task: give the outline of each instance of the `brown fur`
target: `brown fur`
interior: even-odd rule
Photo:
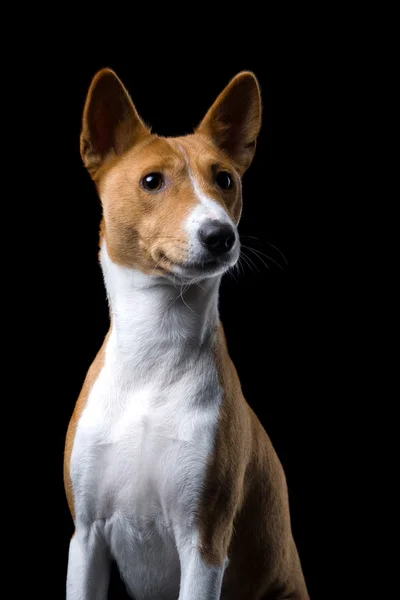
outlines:
[[[69,424],[66,436],[64,456],[64,484],[68,505],[73,519],[75,519],[75,512],[72,485],[70,475],[70,464],[73,445],[77,426],[79,419],[86,404],[87,399],[92,388],[104,364],[104,353],[108,338],[111,330],[110,329],[96,357],[92,363],[89,369],[85,379],[71,418]]]
[[[80,139],[81,154],[86,167],[93,177],[105,163],[122,154],[136,143],[144,136],[148,135],[149,131],[138,115],[132,102],[122,83],[113,71],[104,69],[97,73],[92,82],[87,97],[83,114],[81,138]]]
[[[185,217],[198,201],[189,177],[188,162],[191,170],[202,183],[203,190],[212,192],[214,198],[223,205],[237,222],[239,218],[241,209],[241,198],[240,179],[236,174],[236,187],[223,193],[213,182],[213,174],[217,166],[222,170],[227,163],[226,158],[204,138],[195,135],[179,138],[168,139],[149,134],[121,157],[117,163],[113,163],[96,178],[96,182],[102,202],[105,225],[105,235],[110,256],[114,262],[124,266],[137,268],[146,273],[162,274],[171,269],[172,264],[181,264],[186,261],[187,239],[180,226]],[[166,180],[165,188],[157,192],[149,193],[141,187],[140,182],[147,173],[162,172]]]
[[[256,142],[261,126],[261,99],[259,86],[256,77],[250,72],[242,72],[235,77],[221,93],[209,110],[196,131],[197,134],[201,134],[207,137],[228,156],[238,172],[243,175],[252,162],[256,147]]]
[[[188,166],[201,185],[203,190],[224,206],[235,222],[239,221],[242,205],[240,177],[251,161],[255,148],[255,141],[259,131],[261,111],[258,85],[252,73],[242,73],[234,79],[209,111],[193,135],[174,138],[165,138],[152,134],[142,121],[121,81],[107,68],[96,75],[90,87],[84,109],[81,139],[81,156],[96,185],[102,202],[104,219],[104,233],[111,259],[120,265],[137,268],[146,273],[164,274],[175,264],[181,264],[185,261],[187,246],[185,234],[180,229],[180,223],[197,201],[190,181]],[[163,172],[166,186],[158,192],[150,193],[140,186],[141,179],[151,172]],[[223,191],[214,183],[217,170],[228,170],[235,182],[232,190]],[[229,127],[229,113],[235,117],[235,126]],[[240,104],[240,98],[246,98],[246,105]]]
[[[230,562],[224,577],[223,592],[227,598],[238,600],[261,600],[267,592],[275,599],[307,600],[308,596],[295,544],[292,536],[286,482],[281,464],[264,429],[244,398],[236,370],[229,356],[221,323],[218,329],[215,357],[220,383],[224,393],[214,451],[209,461],[202,501],[199,509],[200,549],[204,560],[210,565],[221,565],[225,557],[229,556]]]
[[[152,134],[142,121],[122,83],[112,71],[105,69],[96,74],[89,91],[83,115],[81,142],[81,156],[96,185],[104,209],[100,236],[105,237],[110,258],[120,265],[163,276],[175,264],[183,265],[187,256],[187,238],[180,226],[186,215],[197,202],[189,174],[190,169],[204,192],[221,204],[235,222],[239,222],[242,207],[241,178],[253,159],[261,121],[261,102],[258,82],[252,73],[244,72],[235,77],[220,95],[192,135],[174,138],[165,138]],[[230,561],[224,579],[222,597],[237,600],[307,600],[308,595],[291,530],[286,480],[279,460],[264,429],[242,395],[240,383],[227,349],[221,324],[218,329],[215,357],[223,398],[213,454],[209,458],[203,494],[198,512],[201,555],[208,565],[221,565],[228,554]],[[88,373],[68,429],[65,451],[64,474],[66,492],[72,516],[74,512],[69,466],[76,426],[91,388],[103,364],[104,343]],[[160,191],[148,193],[140,184],[145,175],[157,171],[164,175],[165,185]],[[223,192],[214,181],[218,170],[227,170],[234,179],[233,189]]]

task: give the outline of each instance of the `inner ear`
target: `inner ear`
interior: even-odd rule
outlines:
[[[258,82],[254,74],[250,72],[242,72],[232,79],[213,104],[196,130],[196,132],[209,136],[215,144],[235,162],[241,175],[250,166],[255,152],[256,142],[261,126],[261,100]]]
[[[141,137],[150,133],[140,118],[126,89],[114,71],[110,69],[103,69],[97,73],[92,82],[88,92],[83,114],[81,137],[81,152],[82,160],[89,171],[93,176],[107,158],[113,155],[121,155],[132,147]]]

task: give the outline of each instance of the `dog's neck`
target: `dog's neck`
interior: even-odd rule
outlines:
[[[160,361],[171,366],[186,363],[196,359],[202,347],[212,339],[218,323],[218,293],[221,277],[208,278],[198,283],[185,286],[176,284],[164,277],[147,275],[136,270],[122,267],[111,261],[103,240],[100,256],[104,279],[110,307],[111,325],[111,341],[113,348],[113,354],[118,361],[145,365],[147,369],[157,368]]]

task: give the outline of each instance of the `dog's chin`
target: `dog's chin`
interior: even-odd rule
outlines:
[[[179,281],[183,283],[193,283],[205,279],[222,275],[235,265],[238,259],[236,257],[229,259],[216,258],[214,259],[208,259],[201,261],[188,261],[184,263],[173,263],[167,275],[168,278],[175,282]]]

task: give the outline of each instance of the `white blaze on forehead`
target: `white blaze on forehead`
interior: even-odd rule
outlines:
[[[217,220],[222,222],[231,223],[231,221],[225,210],[214,200],[205,194],[201,189],[199,184],[190,168],[188,166],[190,180],[195,193],[200,203],[201,212],[203,215],[204,219],[210,219]]]
[[[210,219],[219,221],[219,222],[228,224],[235,228],[234,224],[225,210],[220,204],[205,193],[201,188],[199,180],[191,169],[188,156],[184,148],[179,143],[177,146],[183,156],[187,166],[188,172],[192,187],[199,202],[195,208],[190,213],[187,223],[189,231],[193,231],[193,227],[197,224],[198,225],[204,221]]]

